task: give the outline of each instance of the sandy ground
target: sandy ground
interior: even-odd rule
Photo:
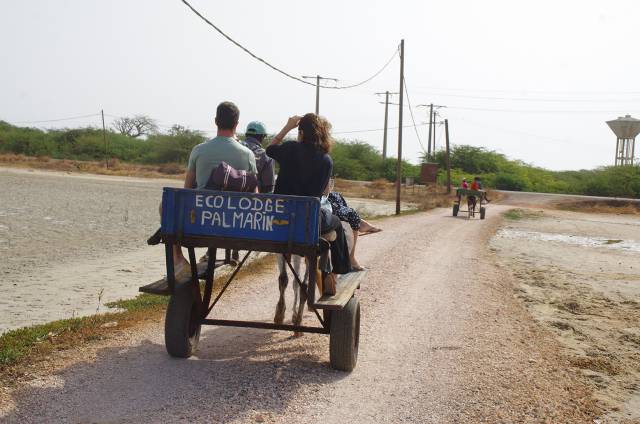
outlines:
[[[498,254],[502,263],[513,270],[520,283],[516,291],[537,320],[560,340],[572,364],[583,372],[602,404],[611,411],[606,418],[612,422],[627,420],[640,422],[640,222],[635,216],[609,215],[526,209],[521,219],[507,220],[490,244]]]
[[[304,423],[324,422],[391,423],[407,422],[416,423],[537,422],[580,423],[591,422],[590,390],[576,379],[552,334],[540,328],[513,293],[514,282],[510,271],[497,265],[486,244],[499,224],[502,207],[492,206],[485,221],[451,217],[449,208],[377,221],[385,231],[360,239],[359,260],[371,270],[358,295],[363,309],[359,363],[352,373],[337,372],[328,367],[328,337],[319,334],[295,338],[284,332],[212,327],[204,329],[197,355],[189,360],[173,360],[165,353],[162,322],[150,322],[131,330],[122,330],[115,338],[54,355],[45,367],[35,367],[26,380],[6,392],[1,415],[3,422],[217,422],[259,422]],[[241,277],[213,316],[271,320],[277,297],[276,270]],[[313,324],[313,314],[306,313],[306,324]]]
[[[164,254],[162,246],[148,247],[144,241],[157,229],[159,222],[157,210],[163,186],[181,186],[178,180],[119,177],[6,168],[0,167],[0,292],[0,333],[11,329],[69,317],[86,315],[105,310],[104,303],[137,295],[138,287],[156,280],[164,274]],[[364,199],[352,199],[353,206],[367,215],[387,215],[394,212],[394,204],[390,202]]]

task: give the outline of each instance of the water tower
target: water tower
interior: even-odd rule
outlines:
[[[629,115],[626,116],[617,118],[617,119],[606,122],[618,138],[617,139],[615,161],[615,166],[634,165],[635,145],[635,138],[640,132],[640,119],[633,118]]]

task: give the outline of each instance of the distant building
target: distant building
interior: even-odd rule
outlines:
[[[615,166],[634,165],[635,149],[635,138],[640,132],[640,119],[633,118],[629,115],[626,116],[617,118],[617,119],[606,122],[617,137],[615,159]]]

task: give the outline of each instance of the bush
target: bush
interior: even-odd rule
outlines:
[[[493,181],[493,185],[496,189],[514,191],[523,191],[525,187],[524,182],[516,176],[507,174],[498,174]]]

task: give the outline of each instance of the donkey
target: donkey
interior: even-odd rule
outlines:
[[[286,309],[285,292],[289,282],[288,274],[287,270],[288,266],[285,261],[283,255],[278,255],[279,283],[279,289],[280,295],[278,300],[274,317],[275,324],[283,324]],[[293,285],[294,297],[293,306],[292,323],[297,326],[301,325],[304,310],[304,306],[307,300],[307,294],[295,280],[295,276],[293,276]],[[300,273],[303,257],[296,255],[291,255],[291,260],[292,266],[298,276],[301,278],[303,285],[308,282],[309,271],[306,264],[304,275]],[[353,231],[347,222],[341,222],[344,230],[349,252],[351,252],[354,246],[354,240]],[[296,335],[302,335],[297,332]]]
[[[288,266],[286,263],[283,255],[278,255],[279,283],[279,288],[280,296],[276,308],[274,319],[275,324],[282,324],[284,320],[286,307],[285,296],[285,291],[288,285],[289,280],[287,270]],[[307,294],[293,276],[293,282],[292,286],[294,293],[292,323],[297,326],[301,325],[304,308],[307,298]],[[301,267],[302,257],[297,255],[291,255],[291,262],[296,274],[301,278],[303,284],[307,282],[308,278],[308,270],[305,264],[304,276],[300,273]]]

